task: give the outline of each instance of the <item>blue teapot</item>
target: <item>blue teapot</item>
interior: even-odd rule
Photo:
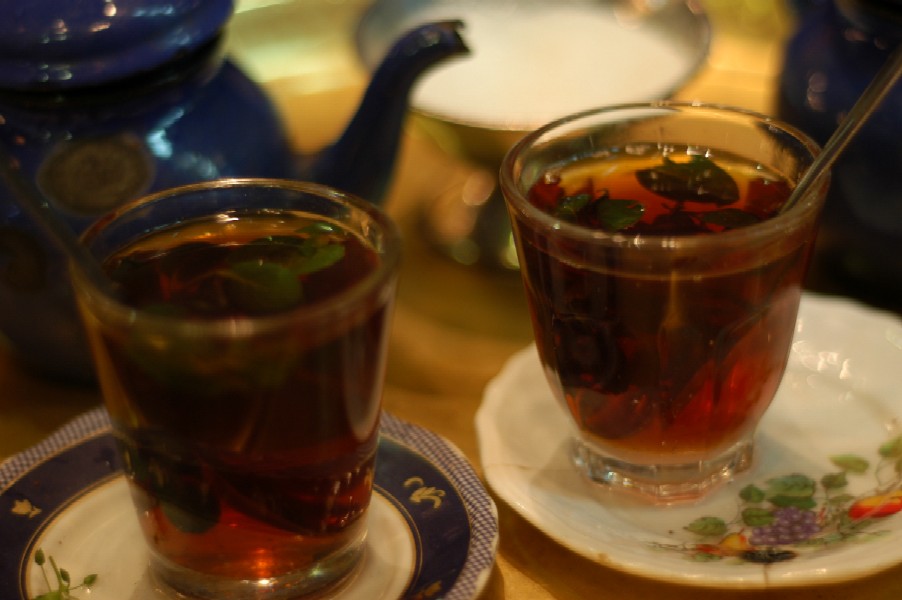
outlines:
[[[232,0],[0,0],[0,108],[0,281],[0,335],[27,367],[46,377],[70,381],[93,382],[93,369],[69,288],[65,256],[22,209],[15,195],[24,181],[77,235],[102,214],[145,193],[178,185],[224,177],[269,177],[304,179],[329,184],[379,203],[390,181],[410,89],[419,74],[438,61],[467,51],[454,21],[430,23],[409,32],[397,42],[374,73],[356,114],[339,140],[316,156],[294,156],[271,100],[225,55],[221,32],[233,12]]]

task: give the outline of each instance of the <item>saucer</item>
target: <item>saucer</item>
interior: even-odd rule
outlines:
[[[576,553],[613,568],[654,579],[688,585],[737,588],[765,588],[825,584],[859,578],[902,563],[902,511],[902,460],[902,403],[898,402],[902,378],[902,322],[897,316],[878,312],[845,300],[805,294],[802,301],[788,368],[774,401],[759,426],[752,467],[697,503],[655,507],[590,482],[580,475],[570,461],[569,421],[550,393],[534,345],[515,354],[487,387],[476,420],[483,470],[490,487],[527,521]],[[792,519],[803,526],[790,534]]]
[[[77,418],[42,443],[0,464],[0,528],[3,532],[0,563],[0,600],[32,598],[49,591],[34,557],[39,548],[48,556],[46,567],[56,590],[49,557],[70,574],[73,587],[90,574],[98,575],[89,592],[94,600],[161,599],[169,597],[156,590],[146,573],[147,551],[132,505],[126,480],[120,469],[107,414],[100,408]],[[351,580],[332,596],[342,600],[386,600],[440,597],[447,599],[470,600],[480,593],[490,576],[497,544],[498,527],[495,506],[463,455],[446,441],[429,431],[383,414],[372,505],[368,517],[368,534],[363,561]],[[87,597],[82,589],[72,594]]]

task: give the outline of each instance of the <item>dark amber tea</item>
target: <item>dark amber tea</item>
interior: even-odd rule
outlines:
[[[182,591],[213,597],[230,592],[229,582],[247,582],[243,594],[264,590],[310,590],[343,576],[359,557],[373,481],[386,340],[394,277],[377,276],[385,259],[373,242],[341,221],[311,213],[281,209],[229,209],[155,229],[107,256],[103,266],[118,290],[117,305],[85,294],[81,300],[107,405],[122,452],[141,524],[162,578]]]
[[[776,215],[790,195],[792,189],[783,178],[760,165],[718,152],[717,161],[696,149],[671,147],[664,153],[654,146],[638,145],[630,151],[601,152],[599,157],[570,163],[559,170],[550,171],[529,191],[529,200],[539,208],[555,216],[582,226],[614,233],[670,236],[715,233],[759,223]]]
[[[141,504],[143,526],[158,552],[187,569],[239,578],[259,578],[303,567],[318,555],[348,544],[362,533],[360,517],[369,502],[378,424],[373,393],[380,363],[365,358],[376,355],[386,313],[382,309],[350,315],[329,325],[329,332],[310,331],[301,323],[290,335],[298,342],[289,348],[283,335],[271,340],[265,335],[239,343],[229,339],[171,340],[175,346],[158,349],[151,330],[146,337],[103,337],[109,378],[118,381],[123,394],[110,407],[113,419],[127,425],[121,438],[127,449],[127,470]],[[379,257],[358,238],[331,224],[291,216],[241,217],[224,227],[216,222],[194,223],[156,234],[108,259],[106,269],[121,288],[127,304],[164,315],[203,320],[260,316],[325,301],[373,271]],[[237,552],[230,560],[222,561],[223,547]]]
[[[545,250],[552,243],[543,232],[521,230],[526,269],[524,275],[540,353],[553,376],[560,381],[563,397],[578,425],[598,443],[628,460],[683,463],[695,461],[716,449],[727,449],[741,439],[766,408],[782,376],[798,300],[800,274],[805,268],[806,245],[798,243],[762,256],[725,256],[723,261],[704,272],[622,272],[602,259],[577,268]],[[570,164],[547,175],[530,189],[529,199],[541,209],[584,226],[625,235],[706,235],[759,222],[773,216],[787,198],[791,188],[777,176],[736,160],[716,160],[684,152],[637,156],[616,154]]]
[[[665,502],[696,498],[751,463],[754,430],[776,393],[788,358],[805,270],[824,190],[819,187],[789,210],[783,210],[792,190],[817,148],[806,138],[765,117],[727,108],[664,103],[603,108],[562,119],[525,136],[508,154],[501,169],[501,184],[511,219],[538,352],[553,394],[574,424],[574,462],[590,480]]]

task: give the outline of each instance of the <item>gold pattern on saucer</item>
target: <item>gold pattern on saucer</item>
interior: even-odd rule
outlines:
[[[418,593],[414,596],[414,600],[425,600],[439,597],[442,591],[441,581],[436,581]]]
[[[442,499],[445,495],[445,491],[431,486],[426,486],[424,480],[419,477],[415,476],[407,479],[404,483],[404,487],[407,488],[414,486],[418,486],[411,495],[409,499],[415,504],[419,504],[425,501],[429,501],[433,502],[433,508],[438,509],[442,503]]]
[[[147,190],[154,176],[153,159],[138,136],[126,133],[112,135],[84,138],[61,143],[50,154],[40,166],[37,176],[39,186],[44,193],[57,204],[76,213],[91,215],[104,213],[140,195]]]
[[[27,499],[20,500],[15,500],[15,501],[11,510],[12,514],[33,518],[42,512],[42,510],[34,505]]]

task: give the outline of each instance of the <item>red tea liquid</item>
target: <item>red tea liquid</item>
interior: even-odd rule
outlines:
[[[553,389],[574,419],[585,441],[601,453],[634,464],[687,464],[726,452],[750,433],[770,402],[781,379],[791,341],[809,245],[807,231],[796,231],[766,248],[744,249],[741,244],[714,260],[708,255],[700,268],[689,250],[663,270],[641,265],[617,250],[587,250],[554,230],[537,228],[514,222],[522,255],[521,264],[539,352]],[[628,239],[707,236],[765,221],[775,215],[789,195],[790,186],[778,176],[731,157],[709,158],[656,152],[642,155],[611,154],[573,163],[545,176],[530,189],[529,198],[536,207],[584,227],[623,234]]]
[[[238,579],[261,579],[305,569],[325,555],[360,541],[364,531],[363,513],[370,501],[377,438],[387,310],[384,298],[326,319],[308,320],[285,317],[294,307],[320,305],[370,274],[381,259],[358,237],[331,225],[318,224],[298,215],[243,217],[229,223],[203,222],[156,234],[110,258],[104,266],[122,290],[128,305],[198,323],[229,318],[237,331],[252,317],[286,319],[288,324],[254,336],[234,335],[182,337],[152,327],[123,334],[100,326],[101,336],[94,341],[108,406],[125,451],[126,467],[146,537],[157,554],[176,566],[207,574]]]

